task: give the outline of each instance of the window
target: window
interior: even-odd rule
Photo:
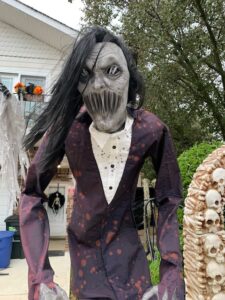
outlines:
[[[44,90],[45,87],[46,79],[45,77],[27,76],[23,75],[21,77],[21,83],[22,81],[25,85],[29,85],[29,83],[33,83],[32,84],[41,86]]]
[[[14,86],[17,80],[18,80],[18,76],[13,74],[1,73],[0,74],[0,82],[2,82],[2,84],[6,86],[10,92],[13,92],[14,90]]]

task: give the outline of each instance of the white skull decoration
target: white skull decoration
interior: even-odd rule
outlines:
[[[218,263],[222,263],[225,261],[224,254],[224,247],[223,243],[219,237],[215,234],[207,234],[205,238],[204,249],[205,252],[208,257],[211,258],[215,259]]]
[[[223,293],[216,294],[218,295],[213,296],[212,300],[224,300],[225,298],[225,293],[221,292]]]
[[[217,190],[213,189],[211,189],[207,191],[206,196],[206,203],[208,208],[216,209],[217,213],[221,213],[222,209],[221,200],[222,199],[220,194]]]
[[[221,287],[222,287],[225,281],[225,268],[224,264],[218,264],[213,260],[208,263],[206,268],[207,280],[208,284],[213,287],[212,288],[213,293],[218,293],[221,291]]]
[[[213,171],[212,176],[213,181],[217,183],[217,187],[219,192],[223,195],[224,194],[225,184],[225,169],[221,168],[218,168]]]
[[[205,226],[208,230],[209,233],[215,233],[220,230],[220,220],[219,216],[215,210],[211,209],[207,209],[205,213]]]

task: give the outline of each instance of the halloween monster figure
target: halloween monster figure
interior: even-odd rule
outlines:
[[[43,202],[47,200],[43,192],[56,172],[57,166],[65,154],[76,182],[76,191],[74,199],[74,208],[68,230],[72,272],[72,290],[79,300],[99,299],[118,300],[158,299],[169,300],[184,300],[184,288],[182,276],[182,263],[178,239],[178,225],[176,217],[176,210],[180,202],[181,197],[179,171],[168,128],[155,115],[140,108],[143,101],[143,82],[131,53],[120,39],[104,28],[95,27],[88,29],[76,43],[54,88],[52,99],[26,138],[24,143],[27,150],[44,135],[44,139],[30,167],[20,203],[20,222],[23,247],[29,267],[29,300],[48,299],[66,299],[65,293],[53,280],[54,273],[48,260],[49,225]],[[147,157],[151,157],[157,174],[156,199],[158,205],[157,244],[161,255],[160,276],[161,280],[159,285],[152,287],[146,255],[138,236],[131,208],[131,204],[134,199],[138,177],[144,162]]]

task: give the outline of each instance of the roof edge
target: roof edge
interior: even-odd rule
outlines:
[[[17,9],[24,13],[29,15],[39,20],[40,21],[45,23],[68,35],[73,36],[76,32],[78,35],[79,31],[61,22],[34,8],[18,0],[1,0],[1,2],[2,2],[11,6],[12,6]]]

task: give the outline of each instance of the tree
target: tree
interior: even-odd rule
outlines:
[[[225,138],[225,72],[224,68],[225,54],[225,8],[224,1],[203,0],[144,0],[140,1],[124,0],[98,0],[94,1],[83,0],[85,7],[85,24],[91,24],[107,26],[118,33],[122,34],[127,43],[131,47],[138,57],[138,63],[146,79],[147,86],[146,95],[146,106],[161,117],[170,126],[179,153],[188,148],[196,142],[210,140],[214,138]]]

